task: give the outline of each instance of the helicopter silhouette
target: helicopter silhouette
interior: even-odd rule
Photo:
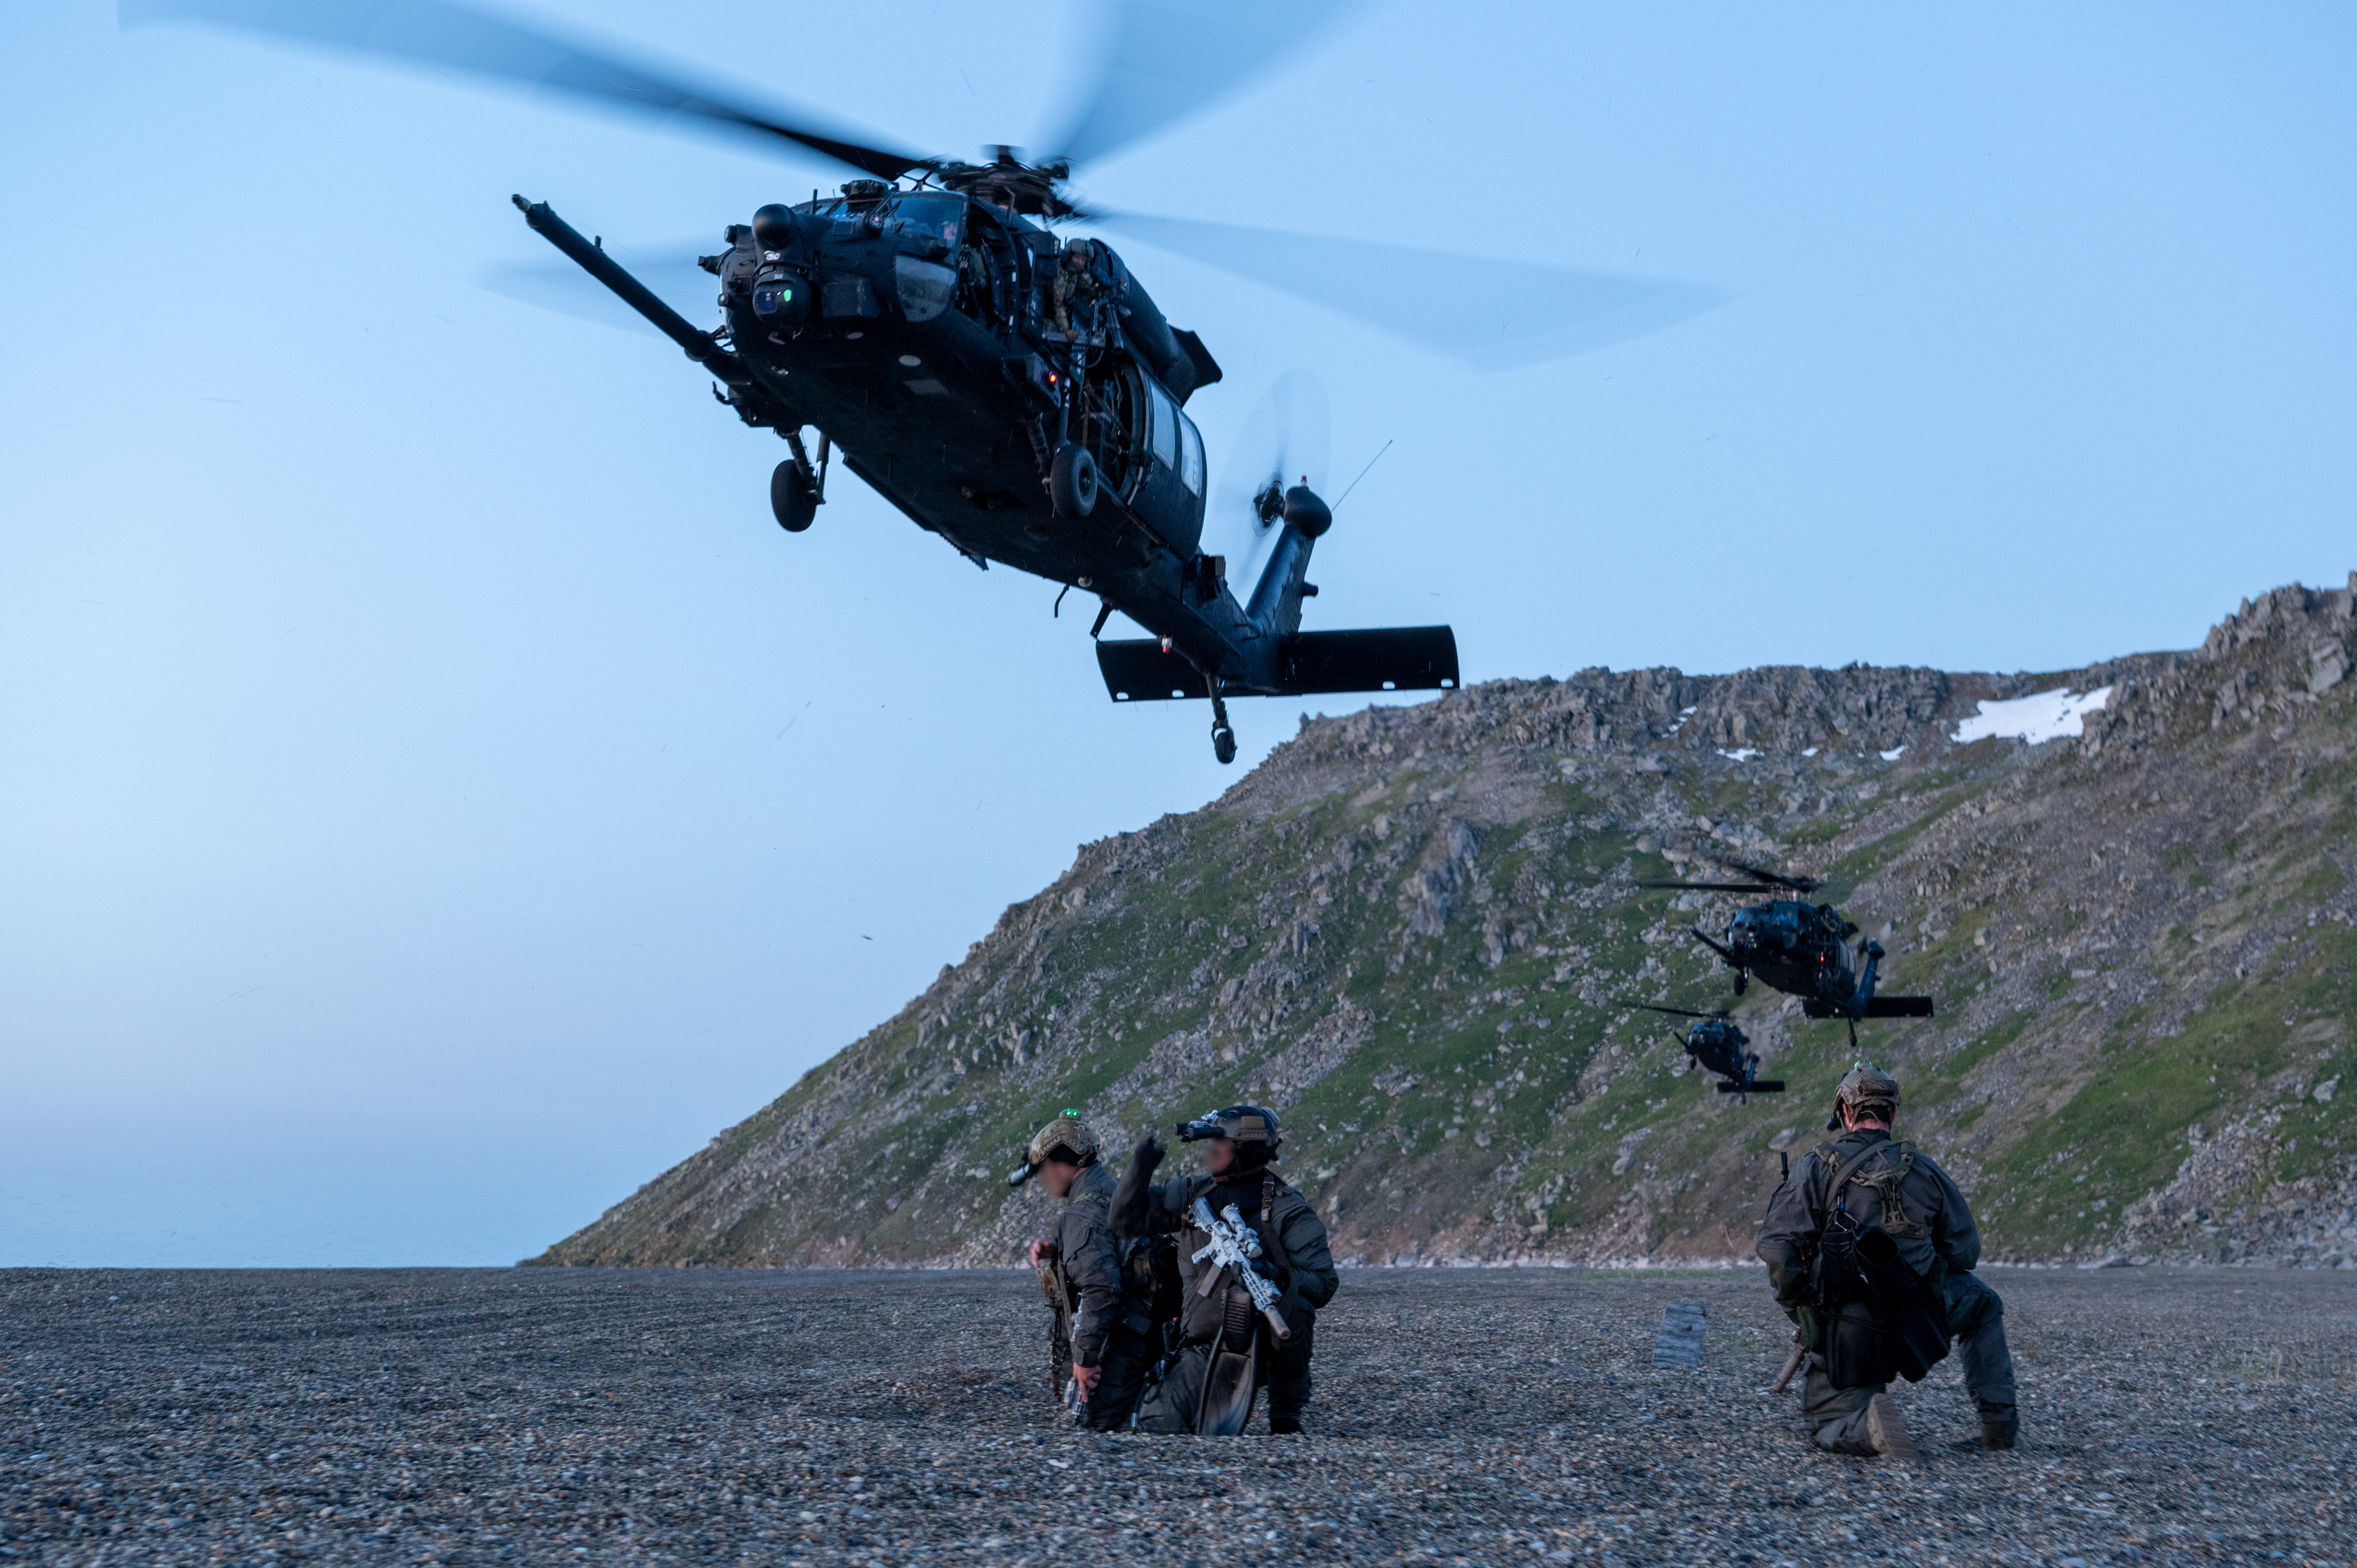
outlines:
[[[1682,1036],[1673,1029],[1672,1037],[1679,1042],[1696,1065],[1718,1078],[1717,1091],[1736,1094],[1740,1104],[1751,1093],[1782,1092],[1786,1087],[1781,1079],[1760,1079],[1754,1077],[1760,1057],[1748,1049],[1748,1037],[1725,1011],[1706,1013],[1648,1004],[1632,1004],[1642,1010],[1699,1020]]]
[[[789,533],[813,525],[834,461],[980,569],[996,562],[1099,596],[1092,637],[1107,693],[1117,702],[1209,698],[1216,758],[1232,763],[1237,747],[1224,697],[1450,689],[1459,682],[1456,639],[1448,626],[1302,631],[1310,557],[1334,515],[1297,467],[1252,476],[1249,515],[1217,520],[1255,535],[1254,580],[1230,583],[1226,556],[1207,549],[1204,443],[1184,405],[1223,373],[1200,336],[1172,325],[1126,262],[1099,237],[1060,239],[1049,225],[1085,220],[1496,366],[1584,350],[1669,325],[1718,303],[1712,290],[1573,268],[1481,261],[1388,245],[1321,241],[1220,223],[1088,210],[1068,188],[1075,166],[1105,156],[1199,110],[1351,7],[1348,0],[1304,0],[1285,7],[1206,0],[1178,27],[1164,3],[1106,0],[1112,42],[1095,79],[1083,84],[1055,156],[1030,163],[1004,145],[978,163],[911,153],[447,0],[120,0],[124,22],[190,21],[491,77],[835,162],[856,174],[834,196],[762,205],[698,263],[718,280],[719,328],[696,327],[544,202],[512,198],[531,227],[716,378],[714,395],[748,426],[775,432],[791,452],[770,476],[770,508]],[[1100,636],[1116,609],[1152,635],[1108,640]],[[876,61],[879,91],[895,79]]]
[[[1739,908],[1728,919],[1724,940],[1714,939],[1697,924],[1688,933],[1716,953],[1734,971],[1733,992],[1739,996],[1754,974],[1772,989],[1801,998],[1804,1015],[1812,1019],[1844,1019],[1855,1045],[1857,1021],[1868,1018],[1933,1016],[1932,996],[1878,996],[1878,964],[1887,954],[1878,940],[1852,949],[1859,929],[1827,903],[1810,903],[1806,897],[1826,886],[1821,879],[1790,875],[1744,863],[1713,857],[1715,863],[1752,878],[1747,881],[1640,880],[1639,887],[1756,894],[1801,894]]]

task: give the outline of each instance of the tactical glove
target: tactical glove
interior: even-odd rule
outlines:
[[[1147,1133],[1134,1148],[1132,1169],[1148,1177],[1157,1168],[1165,1155],[1164,1146],[1153,1133]]]

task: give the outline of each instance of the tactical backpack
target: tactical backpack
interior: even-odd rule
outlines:
[[[1935,1261],[1932,1279],[1919,1275],[1901,1258],[1897,1240],[1928,1235],[1928,1226],[1903,1200],[1900,1187],[1912,1168],[1916,1153],[1911,1145],[1892,1142],[1873,1144],[1836,1162],[1834,1144],[1820,1145],[1816,1157],[1833,1167],[1826,1192],[1827,1209],[1812,1266],[1821,1342],[1817,1347],[1834,1387],[1844,1389],[1883,1385],[1898,1375],[1918,1382],[1950,1351],[1942,1288],[1944,1264]],[[1882,1200],[1883,1224],[1863,1225],[1846,1209],[1846,1188],[1852,1181],[1872,1187]],[[1899,1159],[1869,1176],[1859,1173],[1866,1161],[1887,1149],[1899,1150]]]
[[[1182,1305],[1182,1289],[1175,1236],[1162,1234],[1124,1239],[1121,1243],[1120,1262],[1123,1283],[1124,1326],[1142,1335],[1149,1335],[1178,1316]]]

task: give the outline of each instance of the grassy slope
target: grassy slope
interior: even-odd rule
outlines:
[[[2124,1208],[2160,1187],[2220,1128],[2266,1119],[2265,1172],[2241,1182],[2244,1203],[2323,1193],[2351,1177],[2351,1096],[2316,1101],[2314,1087],[2351,1068],[2352,687],[2296,702],[2309,666],[2305,628],[2205,660],[2160,655],[2068,677],[2119,689],[2084,741],[1948,745],[1943,735],[1977,697],[2061,684],[1897,672],[1766,672],[1708,682],[1662,671],[1480,688],[1427,706],[1317,721],[1211,808],[1085,848],[1071,874],[1021,906],[904,1012],[540,1261],[554,1262],[999,1261],[1036,1222],[1036,1199],[1000,1180],[1034,1126],[1062,1106],[1083,1107],[1112,1142],[1240,1098],[1280,1104],[1288,1132],[1285,1168],[1360,1254],[1670,1260],[1743,1254],[1781,1147],[1807,1148],[1848,1052],[1844,1034],[1755,985],[1737,1012],[1794,1094],[1740,1106],[1712,1092],[1637,999],[1717,1005],[1726,973],[1677,930],[1727,906],[1631,887],[1710,850],[1781,857],[1851,887],[1843,908],[1892,950],[1889,989],[1934,993],[1938,1018],[1870,1025],[1866,1049],[1909,1084],[1907,1129],[1968,1182],[1999,1254],[2063,1256],[2114,1244]],[[2193,1247],[2217,1221],[2205,1209],[2169,1240]],[[1768,753],[1739,763],[1719,754],[1735,739]]]

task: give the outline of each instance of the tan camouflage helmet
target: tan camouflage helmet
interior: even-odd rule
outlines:
[[[1894,1113],[1901,1099],[1900,1086],[1895,1079],[1861,1058],[1836,1086],[1835,1107],[1888,1104]]]
[[[1028,1159],[1035,1166],[1051,1158],[1060,1158],[1072,1165],[1086,1165],[1095,1158],[1099,1151],[1099,1142],[1076,1111],[1067,1110],[1041,1129],[1029,1143]]]

